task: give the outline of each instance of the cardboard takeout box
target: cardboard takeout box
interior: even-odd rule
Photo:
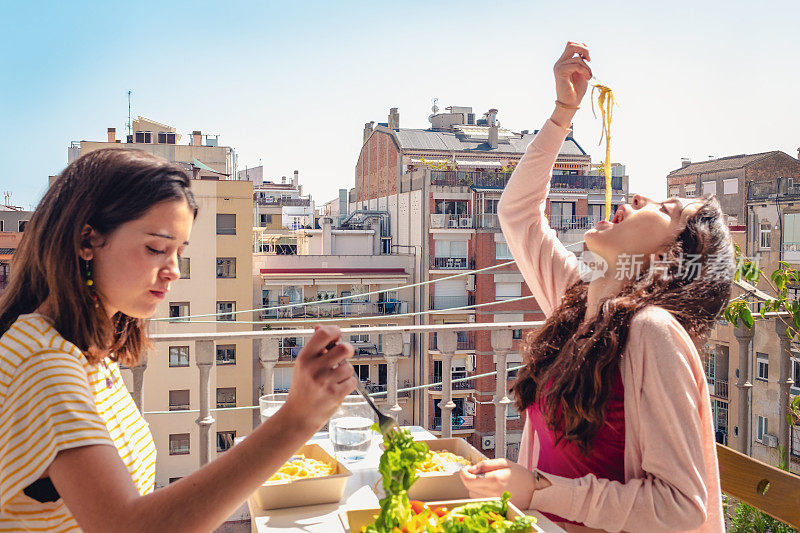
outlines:
[[[409,498],[413,500],[429,501],[446,499],[452,500],[469,498],[469,493],[462,483],[458,472],[446,473],[433,472],[419,474],[419,478],[409,489]],[[460,437],[442,439],[420,440],[427,444],[432,451],[447,451],[468,459],[473,465],[488,458]]]
[[[374,509],[365,509],[349,510],[345,513],[340,513],[340,517],[345,530],[354,533],[361,533],[361,528],[372,524],[381,510],[376,508]],[[483,498],[481,499],[459,499],[427,502],[429,506],[446,506],[448,509],[469,503],[485,502],[493,500],[499,500],[499,498]],[[517,517],[525,515],[519,509],[509,502],[507,518],[512,520]],[[534,533],[544,533],[544,531],[535,524],[531,530]]]
[[[338,502],[342,497],[347,479],[352,473],[334,457],[329,454],[318,444],[307,444],[297,450],[296,454],[335,465],[333,475],[322,477],[297,479],[299,480],[266,481],[253,495],[254,499],[258,506],[264,510]]]

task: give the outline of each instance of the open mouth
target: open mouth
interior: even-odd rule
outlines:
[[[624,210],[625,209],[620,208],[618,209],[617,209],[613,218],[611,221],[613,224],[617,224],[623,221],[625,217]]]

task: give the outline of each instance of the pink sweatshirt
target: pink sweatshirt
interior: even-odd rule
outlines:
[[[572,479],[541,472],[553,485],[534,493],[529,507],[601,530],[638,532],[681,531],[724,532],[719,475],[708,388],[699,352],[685,330],[671,314],[661,307],[648,306],[633,317],[621,363],[624,397],[625,440],[624,453],[625,483],[598,478],[592,474]],[[559,240],[544,216],[551,171],[567,132],[549,119],[528,147],[504,191],[499,206],[499,216],[504,234],[519,268],[545,315],[549,316],[560,303],[566,289],[578,279],[578,260]],[[519,454],[520,464],[532,470],[538,466],[539,437],[526,421]]]

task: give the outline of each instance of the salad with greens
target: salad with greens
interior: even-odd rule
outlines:
[[[471,532],[516,533],[529,532],[536,521],[534,517],[524,516],[511,520],[507,519],[509,492],[504,492],[500,500],[470,503],[449,509],[443,506],[430,508],[423,502],[408,500],[408,490],[418,477],[417,468],[426,458],[430,450],[426,443],[414,441],[409,429],[399,429],[384,436],[385,451],[381,457],[379,466],[385,497],[380,500],[380,512],[373,524],[363,529],[365,533],[465,533]],[[377,424],[374,429],[378,431]]]

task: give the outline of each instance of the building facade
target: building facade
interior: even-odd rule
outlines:
[[[349,211],[372,210],[388,213],[390,229],[385,247],[413,251],[418,274],[414,281],[435,281],[423,288],[422,300],[430,310],[445,311],[423,317],[425,323],[494,322],[542,320],[544,316],[533,298],[517,300],[531,294],[514,264],[462,277],[444,279],[466,271],[494,267],[512,260],[497,218],[497,204],[514,167],[537,132],[524,130],[518,134],[500,126],[495,108],[477,118],[470,107],[449,107],[446,112],[432,115],[428,129],[405,129],[399,127],[399,113],[393,107],[385,124],[366,123],[363,144],[356,166],[356,185],[350,196]],[[489,333],[460,334],[450,369],[443,368],[443,355],[433,334],[420,346],[420,360],[414,364],[414,383],[438,382],[445,371],[462,380],[453,384],[452,434],[462,436],[487,454],[494,455],[495,381],[493,377],[467,379],[473,375],[494,371],[496,364]],[[605,179],[594,172],[591,158],[570,134],[562,146],[555,167],[545,213],[565,244],[576,243],[605,213]],[[420,393],[413,420],[436,432],[441,431],[441,391],[434,388]],[[510,406],[507,411],[507,456],[516,458],[524,419]],[[623,165],[614,165],[612,184],[613,206],[626,201],[628,182]],[[506,364],[511,367],[521,364],[525,331],[514,331],[514,346]],[[513,300],[503,304],[482,306],[505,300]]]

